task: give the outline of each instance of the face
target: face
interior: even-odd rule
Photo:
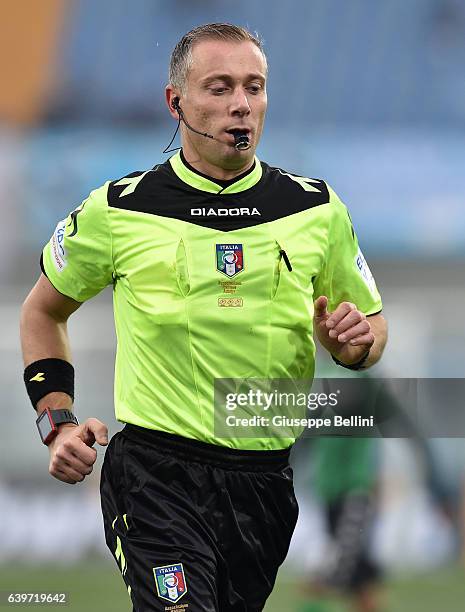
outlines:
[[[197,130],[213,135],[214,140],[193,133],[182,124],[182,144],[187,160],[196,159],[198,168],[207,170],[209,166],[229,170],[237,170],[247,167],[252,161],[262,132],[267,103],[266,88],[266,65],[262,54],[254,43],[247,41],[241,42],[210,40],[197,42],[192,51],[193,63],[188,75],[186,89],[182,94],[167,86],[167,98],[169,105],[177,94],[180,99],[179,104],[188,123]],[[238,129],[246,131],[252,147],[244,151],[236,151],[234,136],[228,131]],[[177,113],[172,114],[177,119]]]

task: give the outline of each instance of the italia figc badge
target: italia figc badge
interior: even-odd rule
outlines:
[[[230,244],[216,244],[216,269],[230,278],[233,277],[243,270],[243,248],[242,244]]]
[[[163,599],[172,603],[178,602],[187,592],[187,586],[182,563],[179,563],[166,566],[156,567],[153,570],[158,596]]]

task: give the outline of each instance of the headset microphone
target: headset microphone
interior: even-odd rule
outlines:
[[[179,104],[179,98],[175,97],[172,102],[172,106],[178,113],[180,120],[183,121],[187,128],[196,133],[202,136],[212,139],[214,139],[214,136],[207,133],[203,133],[195,129],[187,122],[185,118],[182,110]]]
[[[180,123],[182,120],[188,129],[195,133],[210,139],[215,139],[213,135],[201,132],[193,128],[186,120],[179,104],[179,97],[175,96],[173,99],[171,105],[173,109],[178,113],[179,119],[178,126],[172,140],[163,152],[167,153],[171,151],[169,148],[173,142],[179,128]],[[239,130],[235,130],[231,132],[233,134],[235,141],[235,149],[239,151],[250,149],[250,141],[248,135]]]

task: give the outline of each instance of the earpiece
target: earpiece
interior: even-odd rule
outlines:
[[[174,96],[171,102],[171,108],[176,111],[177,111],[178,115],[178,122],[179,120],[178,126],[172,140],[168,146],[164,151],[164,153],[169,152],[168,150],[171,145],[178,130],[181,122],[182,121],[189,130],[202,136],[211,139],[215,139],[214,136],[205,132],[201,132],[189,125],[184,116],[184,114],[179,104],[180,100],[178,96]],[[243,146],[240,148],[249,148]]]

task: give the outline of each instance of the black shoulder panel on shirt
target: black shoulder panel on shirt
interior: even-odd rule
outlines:
[[[221,231],[230,231],[262,224],[295,214],[329,202],[329,193],[326,184],[323,180],[300,177],[261,162],[263,173],[258,183],[249,189],[238,193],[217,194],[204,192],[194,188],[179,179],[168,161],[146,172],[134,172],[121,179],[111,182],[108,189],[108,203],[110,207],[156,215],[171,218]]]

